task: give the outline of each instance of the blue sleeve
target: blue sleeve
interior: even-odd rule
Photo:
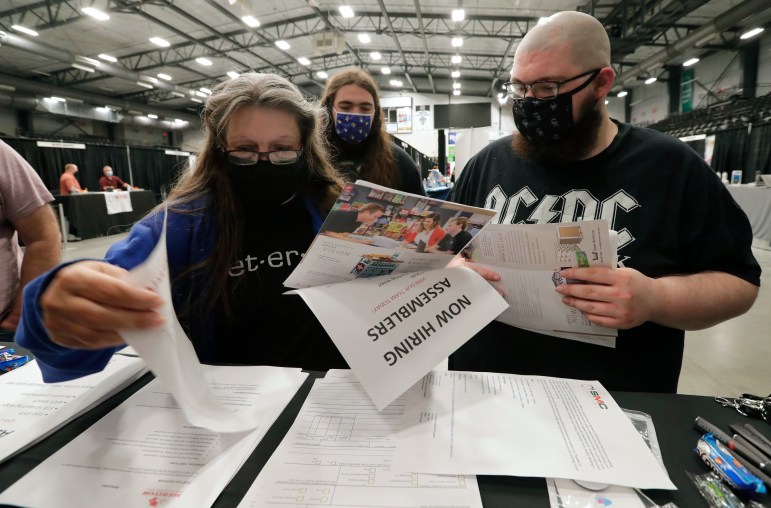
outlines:
[[[58,266],[32,280],[25,288],[23,294],[23,313],[15,337],[16,342],[30,351],[35,356],[45,382],[57,382],[71,380],[103,370],[114,352],[121,347],[114,347],[98,350],[71,349],[53,343],[44,325],[44,319],[40,305],[40,298],[58,271],[73,262],[69,262]],[[158,226],[163,221],[157,220],[159,213],[135,225],[127,238],[114,244],[109,248],[105,261],[129,270],[145,260],[154,247],[160,232]]]

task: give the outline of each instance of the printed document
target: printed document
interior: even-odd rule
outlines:
[[[400,425],[404,406],[404,397],[399,398],[380,412],[373,406],[361,386],[349,372],[336,371],[328,378],[317,380],[293,425],[240,504],[238,508],[259,508],[271,506],[298,507],[322,506],[336,508],[376,505],[380,508],[400,508],[424,506],[461,508],[482,507],[475,476],[399,473],[391,470],[390,464],[396,444],[395,434]]]
[[[211,389],[233,415],[257,409],[263,417],[254,430],[240,433],[218,433],[191,425],[171,394],[157,379],[142,388],[103,418],[19,480],[0,495],[0,502],[34,508],[58,508],[162,506],[166,508],[210,506],[248,457],[308,375],[297,370],[272,367],[206,367],[207,375],[212,380]]]
[[[393,463],[394,470],[446,474],[475,474],[565,478],[641,488],[676,489],[627,417],[599,382],[545,377],[493,373],[432,371],[407,392],[404,418]]]
[[[163,229],[157,244],[146,260],[129,272],[126,281],[140,287],[151,289],[161,296],[163,303],[158,312],[164,317],[164,324],[159,328],[148,330],[119,330],[121,336],[144,360],[155,376],[172,395],[190,424],[217,432],[241,432],[257,428],[264,416],[257,410],[235,414],[226,408],[211,389],[207,371],[199,361],[193,346],[179,323],[172,304],[166,242],[166,223],[164,214]]]
[[[475,236],[470,249],[472,260],[501,274],[500,287],[509,306],[497,319],[504,323],[544,334],[607,346],[614,347],[617,330],[593,324],[580,311],[563,303],[561,295],[555,292],[555,287],[561,284],[580,283],[580,281],[566,280],[560,274],[560,270],[573,267],[603,267],[614,268],[617,263],[617,254],[614,242],[615,233],[609,231],[608,222],[603,220],[568,223],[542,224],[517,224],[511,225],[489,224]]]
[[[327,331],[378,409],[384,408],[502,312],[506,309],[506,302],[479,274],[467,268],[460,267],[424,272],[417,272],[367,280],[361,280],[317,288],[307,288],[298,291]],[[345,315],[341,316],[340,309],[345,309]]]
[[[144,362],[140,359],[114,355],[103,371],[74,380],[57,383],[45,383],[35,359],[25,365],[0,376],[0,463],[52,433],[68,422],[129,385],[147,371]]]
[[[492,217],[495,212],[404,193],[361,181],[345,187],[303,259],[284,284],[296,290],[317,317],[378,408],[384,408],[424,375],[506,309],[506,302],[480,275],[468,269],[446,267]]]

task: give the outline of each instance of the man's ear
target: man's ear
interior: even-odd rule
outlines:
[[[601,69],[599,74],[595,80],[594,95],[596,100],[604,99],[610,92],[614,82],[615,76],[615,71],[609,66]]]

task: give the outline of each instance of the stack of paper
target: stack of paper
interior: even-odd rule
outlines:
[[[0,462],[19,452],[57,430],[62,426],[130,384],[147,371],[142,359],[114,355],[104,370],[98,373],[75,380],[52,384],[43,382],[40,370],[35,360],[0,377]]]
[[[247,432],[222,434],[191,425],[169,392],[155,379],[90,428],[58,451],[0,495],[0,503],[42,508],[125,507],[166,505],[195,507],[210,506],[251,453],[308,375],[298,370],[269,367],[209,367],[206,372],[213,381],[211,387],[223,404],[236,414],[255,408],[261,411],[263,419],[255,429]]]
[[[360,385],[348,371],[333,371],[324,379],[317,380],[293,425],[240,504],[244,508],[260,508],[268,506],[297,507],[323,506],[328,507],[376,506],[393,508],[422,506],[463,508],[482,507],[475,476],[402,473],[392,471],[391,464],[396,445],[395,437],[400,425],[404,408],[404,398],[399,398],[382,411],[377,411]]]

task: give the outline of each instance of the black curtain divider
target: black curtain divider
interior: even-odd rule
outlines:
[[[753,178],[756,171],[760,171],[762,175],[771,173],[771,124],[764,124],[762,125],[753,125],[750,136],[748,160],[748,168]]]
[[[85,143],[86,149],[37,147],[37,140],[18,138],[0,138],[21,155],[38,173],[48,189],[54,194],[59,194],[59,178],[66,164],[73,163],[79,167],[79,172],[76,176],[83,187],[93,191],[99,190],[98,181],[103,174],[101,169],[105,166],[111,166],[115,174],[125,181],[141,188],[153,191],[157,198],[167,193],[170,187],[187,165],[187,156],[166,155],[165,149],[138,147],[127,147],[123,145],[98,145]],[[131,171],[129,171],[129,154],[131,162]]]
[[[716,133],[715,145],[712,160],[712,167],[718,172],[727,172],[730,178],[732,170],[742,170],[743,174],[742,181],[747,182],[754,181],[754,173],[749,172],[747,166],[749,142],[749,137],[746,126],[741,128],[724,131]]]

